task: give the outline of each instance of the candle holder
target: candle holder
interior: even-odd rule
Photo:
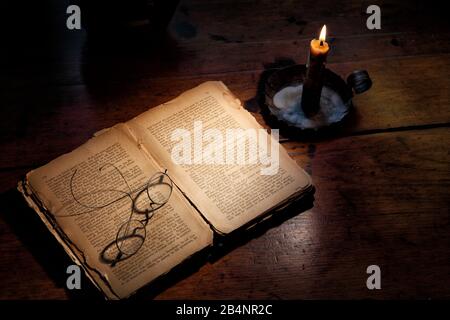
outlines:
[[[342,122],[352,109],[352,99],[354,95],[362,93],[370,89],[372,82],[366,70],[360,70],[352,72],[348,77],[346,82],[338,75],[329,69],[325,69],[323,75],[323,87],[320,100],[320,107],[317,113],[312,116],[305,115],[301,106],[302,92],[306,74],[306,66],[301,64],[286,67],[275,71],[267,77],[264,86],[264,96],[265,104],[270,112],[271,122],[281,128],[286,126],[303,131],[314,131],[336,125]]]

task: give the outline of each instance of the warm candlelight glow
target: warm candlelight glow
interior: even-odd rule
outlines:
[[[324,25],[321,30],[319,38],[319,40],[324,42],[326,39],[326,25]]]
[[[325,55],[325,57],[329,50],[329,46],[327,42],[325,41],[326,39],[326,25],[324,25],[321,30],[320,34],[319,39],[313,39],[311,42],[311,53],[316,56],[319,55]]]

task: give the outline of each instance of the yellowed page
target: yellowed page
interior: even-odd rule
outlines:
[[[116,239],[121,226],[132,217],[133,221],[142,220],[145,214],[131,211],[133,200],[137,200],[136,205],[140,211],[146,205],[145,201],[141,201],[144,193],[139,193],[147,184],[149,178],[154,174],[164,170],[143,149],[134,139],[126,125],[121,124],[104,131],[77,149],[28,174],[29,186],[41,200],[73,247],[78,259],[87,265],[91,277],[97,280],[98,284],[110,299],[116,299],[126,297],[144,285],[173,268],[191,255],[212,244],[212,231],[176,188],[173,188],[167,203],[156,211],[144,228],[135,228],[136,235],[146,235],[136,239],[141,240],[142,246],[132,255],[122,247],[123,254],[119,255]]]
[[[311,186],[310,178],[289,156],[283,147],[279,146],[279,171],[273,175],[262,175],[261,171],[265,166],[261,164],[207,164],[203,163],[199,164],[178,164],[173,161],[172,150],[177,142],[172,139],[173,131],[179,129],[185,129],[192,133],[196,121],[201,122],[204,128],[216,128],[226,136],[226,130],[231,128],[254,129],[261,129],[260,125],[254,119],[242,106],[222,82],[206,82],[195,88],[184,93],[174,100],[149,110],[128,122],[131,131],[159,163],[164,163],[172,174],[173,179],[193,202],[210,223],[219,231],[223,233],[229,233],[262,214],[292,195],[300,193]],[[246,147],[250,145],[247,140]],[[277,141],[271,142],[278,145]]]

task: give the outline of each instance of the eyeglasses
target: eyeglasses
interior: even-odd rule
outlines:
[[[90,213],[102,209],[107,208],[125,199],[130,200],[130,213],[128,217],[119,227],[115,239],[108,244],[101,252],[100,257],[102,262],[109,264],[113,267],[119,262],[129,258],[137,253],[144,243],[147,235],[146,227],[154,215],[156,211],[163,207],[169,200],[173,189],[173,182],[166,172],[157,172],[148,179],[147,183],[133,190],[131,188],[122,172],[115,166],[111,164],[106,164],[98,169],[100,172],[109,167],[118,175],[119,179],[126,184],[128,191],[112,189],[105,189],[92,191],[82,196],[75,196],[75,177],[78,171],[76,168],[73,173],[70,180],[70,192],[74,202],[88,210],[89,211],[79,212],[73,215],[78,215]],[[93,205],[88,203],[82,199],[95,197],[105,199],[102,204]],[[111,194],[117,194],[117,197],[107,197]]]

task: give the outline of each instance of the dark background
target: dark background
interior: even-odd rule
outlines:
[[[85,278],[81,292],[65,291],[66,267],[71,263],[63,251],[15,190],[17,182],[29,171],[79,146],[97,131],[133,117],[207,80],[221,80],[242,100],[258,121],[265,125],[255,98],[261,73],[275,63],[305,63],[309,41],[317,35],[322,25],[327,24],[331,49],[327,66],[344,78],[355,69],[368,69],[374,83],[372,90],[354,98],[355,112],[341,129],[326,138],[290,140],[282,144],[293,158],[311,174],[317,189],[315,206],[239,246],[219,259],[183,273],[169,281],[166,289],[156,293],[146,288],[136,298],[228,299],[323,299],[398,298],[437,299],[450,297],[450,167],[449,163],[450,115],[450,34],[448,14],[441,6],[428,1],[271,1],[181,0],[170,20],[171,5],[157,8],[158,15],[148,8],[150,1],[99,1],[89,5],[74,1],[3,1],[1,5],[0,100],[0,299],[55,299],[100,297]],[[72,3],[81,5],[83,30],[67,30],[65,9]],[[380,265],[382,274],[382,290],[366,289],[366,267],[373,264]],[[372,3],[381,6],[381,30],[367,30],[365,9]],[[151,31],[138,22],[148,16],[152,17]]]

